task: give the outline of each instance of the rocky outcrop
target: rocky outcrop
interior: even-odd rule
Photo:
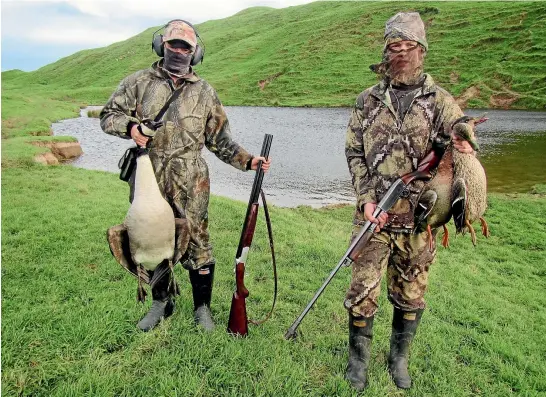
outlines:
[[[57,165],[59,164],[59,160],[55,156],[54,154],[50,152],[46,152],[46,153],[39,154],[34,157],[35,161],[44,165]]]
[[[48,147],[51,152],[42,153],[34,157],[34,160],[45,165],[56,165],[62,162],[72,160],[80,156],[83,152],[79,143],[77,142],[32,142],[33,145],[43,147]]]

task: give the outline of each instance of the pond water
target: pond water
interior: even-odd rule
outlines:
[[[344,154],[345,134],[351,108],[288,108],[227,106],[226,110],[230,123],[233,138],[250,152],[256,154],[260,151],[265,132],[273,135],[271,151],[272,167],[264,178],[263,187],[271,203],[281,206],[309,205],[315,207],[338,203],[354,203],[354,195]],[[488,121],[477,127],[477,135],[480,146],[480,159],[488,175],[488,190],[496,192],[528,192],[536,183],[546,183],[546,112],[510,111],[487,110]],[[92,107],[82,110],[79,118],[65,120],[52,125],[53,134],[77,137],[85,154],[73,162],[73,166],[118,173],[118,160],[127,148],[133,146],[133,142],[108,135],[102,132],[97,118],[87,118],[87,111],[98,107]],[[241,172],[217,159],[213,154],[204,149],[203,154],[210,167],[212,193],[247,202],[254,177],[254,172]],[[487,111],[468,110],[467,114],[474,116],[480,115]]]

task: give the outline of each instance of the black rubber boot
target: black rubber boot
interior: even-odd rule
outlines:
[[[194,306],[194,315],[195,323],[203,327],[207,331],[212,331],[215,327],[210,308],[212,293],[215,263],[212,263],[195,270],[189,270],[189,274],[192,287]]]
[[[411,386],[411,378],[408,371],[408,366],[410,347],[412,341],[414,337],[422,315],[423,310],[419,310],[411,312],[403,311],[397,308],[394,308],[392,327],[392,333],[390,343],[390,352],[388,361],[389,365],[389,370],[397,387],[401,389],[409,389]]]
[[[348,365],[346,373],[346,377],[354,388],[360,392],[367,386],[367,373],[369,365],[372,339],[373,333],[373,323],[374,317],[357,317],[350,313],[349,316],[349,356]]]
[[[170,273],[167,273],[160,279],[152,289],[153,302],[148,312],[140,321],[137,325],[139,329],[145,332],[149,331],[156,327],[162,319],[167,318],[172,315],[175,307],[175,302],[168,292],[169,281]]]

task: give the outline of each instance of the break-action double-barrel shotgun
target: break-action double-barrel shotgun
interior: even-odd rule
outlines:
[[[260,324],[268,319],[272,313],[275,305],[277,290],[277,280],[276,265],[270,219],[264,194],[261,188],[263,180],[264,174],[262,167],[262,162],[260,161],[257,169],[249,201],[235,260],[236,289],[233,295],[227,331],[231,334],[245,337],[248,333],[248,323]],[[274,276],[274,295],[273,304],[271,310],[264,320],[260,321],[249,320],[247,316],[246,305],[246,299],[249,295],[248,290],[244,284],[245,265],[250,247],[254,236],[259,206],[258,201],[261,194],[268,232],[271,251],[272,255]],[[268,159],[273,136],[269,134],[265,134],[260,156]]]
[[[439,164],[445,149],[442,147],[433,147],[433,149],[418,165],[416,170],[402,176],[393,183],[380,202],[372,215],[376,218],[381,214],[390,210],[397,200],[407,192],[408,186],[412,181],[419,180],[426,181],[432,178],[432,172]],[[297,329],[303,319],[307,314],[341,267],[350,265],[357,260],[364,248],[369,242],[375,231],[377,224],[367,221],[349,247],[347,251],[308,304],[303,311],[290,327],[285,334],[285,339],[294,339],[296,336]]]

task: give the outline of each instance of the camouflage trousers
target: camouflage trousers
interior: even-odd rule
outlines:
[[[191,151],[181,155],[179,154],[174,158],[169,157],[165,152],[157,150],[149,152],[161,193],[173,209],[175,217],[188,219],[190,226],[190,239],[187,252],[181,259],[182,266],[188,270],[200,268],[215,261],[212,254],[212,246],[210,242],[208,227],[208,209],[210,193],[210,183],[208,167],[206,162],[199,152]],[[130,182],[131,190],[130,200],[132,201],[134,178],[134,172]]]
[[[433,253],[429,250],[427,233],[414,234],[394,232],[382,230],[374,235],[358,259],[352,264],[352,278],[350,287],[347,293],[344,305],[353,315],[369,317],[375,314],[378,308],[378,300],[380,293],[382,276],[387,273],[388,300],[396,307],[405,311],[412,311],[425,308],[424,294],[427,288],[429,268],[433,262],[436,254],[436,246],[434,242]],[[358,225],[353,232],[352,239],[356,236],[361,229]],[[435,241],[436,230],[432,234]]]

